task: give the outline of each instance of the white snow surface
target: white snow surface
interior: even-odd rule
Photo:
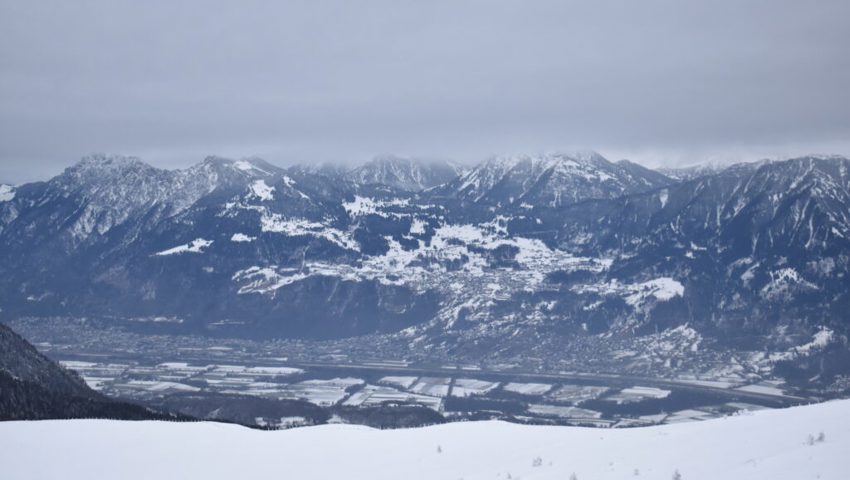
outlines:
[[[581,285],[573,287],[573,291],[580,293],[594,292],[603,295],[618,295],[623,297],[627,304],[636,308],[643,308],[651,296],[658,301],[668,301],[676,297],[684,296],[684,286],[678,281],[669,277],[661,277],[641,283],[624,284],[615,279],[605,283],[590,285]]]
[[[822,326],[819,331],[814,334],[811,341],[805,344],[799,346],[793,347],[787,351],[775,353],[769,356],[772,361],[778,361],[789,360],[800,357],[805,357],[823,349],[831,343],[836,340],[836,336],[833,330]]]
[[[0,202],[4,202],[13,200],[15,196],[15,188],[10,185],[0,184]]]
[[[211,240],[206,240],[202,238],[198,238],[189,243],[175,247],[156,253],[157,256],[165,256],[186,253],[202,253],[204,248],[209,247],[214,242]]]
[[[402,206],[407,206],[410,202],[406,199],[376,200],[370,197],[364,197],[356,195],[353,201],[349,202],[343,202],[342,205],[350,217],[353,218],[370,215],[378,215],[384,217],[394,216],[392,214],[384,211],[385,207]]]
[[[262,201],[270,201],[274,199],[274,192],[275,188],[271,186],[267,185],[263,179],[254,181],[250,188],[253,195]]]
[[[846,479],[846,455],[850,448],[850,399],[781,410],[766,410],[720,419],[640,428],[610,429],[519,425],[493,421],[453,423],[417,429],[379,430],[358,426],[337,424],[270,432],[217,423],[128,422],[101,420],[0,421],[0,462],[5,480],[44,478],[87,479],[203,478],[208,480],[242,478],[355,479],[497,479],[516,478],[541,480],[570,478],[600,480],[632,478],[670,479],[677,469],[684,480],[742,479],[753,480]],[[823,431],[825,440],[808,442],[810,434],[814,440]],[[44,452],[50,452],[50,461],[44,461]]]
[[[235,242],[251,242],[257,239],[256,238],[256,237],[245,235],[247,234],[239,233],[234,233],[231,237],[230,241]]]
[[[666,205],[669,197],[669,193],[667,189],[664,189],[659,192],[659,200],[662,208],[664,208]]]
[[[503,386],[504,390],[527,395],[542,395],[552,389],[552,385],[548,384],[534,383],[508,383]]]
[[[824,348],[832,342],[835,338],[834,332],[830,329],[823,326],[820,330],[813,335],[812,341],[797,348],[797,350],[800,354],[807,355],[814,351]]]
[[[348,232],[344,232],[334,228],[328,227],[321,223],[312,221],[302,218],[288,218],[276,213],[271,213],[264,209],[262,209],[261,228],[263,232],[279,233],[288,236],[313,236],[319,238],[323,238],[330,242],[334,243],[342,248],[352,250],[359,250],[359,245],[351,237]]]
[[[763,287],[761,291],[761,296],[766,299],[772,300],[789,299],[794,291],[817,290],[818,287],[804,278],[794,268],[783,268],[777,271],[770,272],[771,280],[768,284]]]
[[[261,168],[255,164],[249,161],[245,160],[241,160],[233,162],[232,166],[236,169],[241,171],[250,173],[255,174],[272,175],[271,173]]]
[[[420,219],[414,219],[411,224],[410,231],[409,229],[410,234],[419,235],[423,235],[426,233],[427,223]]]

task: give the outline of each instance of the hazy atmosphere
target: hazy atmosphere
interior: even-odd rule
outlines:
[[[656,0],[126,1],[0,0],[0,479],[285,478],[310,479],[645,480],[846,480],[850,436],[850,0]]]
[[[425,2],[220,2],[212,9],[209,2],[19,2],[0,1],[0,181],[19,183],[48,177],[91,151],[136,155],[159,167],[184,167],[212,154],[237,157],[257,155],[277,164],[326,161],[359,162],[381,153],[478,161],[492,154],[578,148],[595,149],[610,159],[629,158],[654,166],[740,160],[805,153],[850,154],[850,55],[849,2],[740,1],[690,2],[435,1]]]

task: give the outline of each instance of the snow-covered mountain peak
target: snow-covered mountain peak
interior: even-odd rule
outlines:
[[[120,155],[93,154],[84,157],[78,162],[64,171],[62,176],[73,182],[92,181],[98,182],[103,181],[110,181],[114,177],[120,177],[128,175],[145,175],[164,172],[149,165],[137,157]]]
[[[350,180],[358,184],[365,185],[374,184],[387,185],[410,191],[419,191],[437,186],[450,181],[457,177],[460,171],[459,167],[449,162],[443,161],[407,158],[389,155],[382,155],[359,167],[353,169],[346,175]]]
[[[546,168],[561,164],[572,164],[583,165],[604,166],[611,165],[611,162],[598,153],[592,150],[568,151],[563,151],[557,150],[531,154],[526,153],[510,155],[504,155],[494,156],[487,160],[484,164],[498,165],[508,167],[512,167],[524,163],[529,163]]]
[[[760,185],[765,189],[780,195],[810,192],[817,196],[844,197],[850,195],[850,159],[839,156],[809,156],[779,161],[764,161],[734,165],[723,170],[722,174],[726,176],[753,176],[747,181],[752,185]],[[751,190],[751,186],[746,187]]]
[[[11,185],[4,184],[0,184],[0,202],[5,202],[13,200],[15,196],[15,187]]]
[[[158,190],[163,182],[167,181],[174,174],[170,171],[156,168],[135,157],[119,155],[111,155],[95,154],[83,158],[76,164],[68,168],[60,175],[51,179],[49,183],[60,188],[63,192],[76,194],[93,201],[104,196],[109,202],[111,197],[124,197],[124,201],[133,201],[126,196],[131,193],[148,192]]]
[[[658,171],[671,178],[677,180],[688,180],[704,176],[716,174],[726,168],[726,166],[712,163],[700,164],[682,167],[667,167],[657,168]]]
[[[517,202],[542,203],[552,206],[559,206],[588,199],[611,198],[626,194],[639,192],[665,185],[668,181],[664,176],[633,164],[627,165],[614,164],[595,152],[586,151],[574,153],[557,152],[493,157],[468,172],[451,185],[457,195],[463,199],[499,205],[513,204]]]
[[[220,157],[208,157],[198,164],[182,170],[170,170],[155,168],[135,157],[112,155],[95,154],[86,157],[49,182],[48,197],[56,201],[70,201],[78,205],[68,231],[75,243],[86,239],[94,233],[103,234],[130,219],[142,215],[152,214],[151,220],[176,215],[184,211],[200,199],[220,188],[243,190],[259,179],[271,181],[285,176],[282,170],[259,159],[234,160]]]
[[[82,157],[80,161],[73,168],[88,169],[92,168],[111,169],[117,169],[126,168],[130,166],[146,165],[139,157],[114,154],[95,153]]]
[[[351,169],[344,165],[332,162],[322,162],[320,163],[302,163],[294,165],[286,169],[287,173],[298,177],[307,176],[319,176],[332,179],[344,179]]]
[[[236,160],[217,156],[208,156],[201,162],[187,169],[187,173],[191,175],[214,175],[228,177],[240,177],[253,179],[278,177],[283,174],[283,170],[259,158],[253,157]]]
[[[601,154],[593,150],[582,149],[571,152],[562,152],[575,159],[585,162],[598,162],[603,161],[607,162],[608,160],[604,158]]]
[[[496,177],[502,176],[512,173],[535,176],[551,170],[569,175],[577,175],[581,176],[596,175],[600,172],[607,172],[617,168],[616,166],[596,152],[588,151],[575,153],[552,152],[537,154],[526,154],[492,157],[477,168],[484,170],[491,170]],[[601,177],[602,181],[608,177]]]
[[[836,154],[812,153],[801,155],[792,155],[780,156],[764,159],[754,163],[765,163],[776,162],[795,161],[805,160],[822,161],[837,161],[848,160],[847,156]]]

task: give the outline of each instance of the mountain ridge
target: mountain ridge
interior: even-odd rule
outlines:
[[[399,343],[417,339],[423,347],[485,355],[487,345],[532,343],[556,353],[560,342],[609,336],[626,339],[673,335],[688,346],[697,338],[720,345],[786,349],[828,328],[834,345],[846,345],[848,326],[841,312],[850,307],[850,159],[813,157],[729,167],[713,174],[677,181],[630,162],[610,162],[597,154],[575,155],[559,154],[491,159],[442,185],[416,191],[300,169],[275,169],[263,163],[213,159],[174,174],[142,166],[133,159],[97,159],[94,164],[112,175],[64,174],[47,182],[19,186],[13,199],[0,203],[0,273],[2,316],[106,315],[117,318],[177,317],[171,332],[274,338],[330,339],[382,334]]]
[[[562,153],[492,157],[444,187],[440,193],[476,203],[494,204],[498,206],[516,203],[540,204],[545,202],[554,207],[591,198],[611,198],[668,184],[668,179],[661,174],[639,166],[631,162],[618,164],[610,162],[596,152],[581,152],[572,154]]]

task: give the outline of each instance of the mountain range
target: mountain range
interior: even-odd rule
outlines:
[[[184,170],[162,170],[130,157],[95,155],[84,159],[50,180],[0,189],[0,305],[2,318],[54,316],[120,319],[175,332],[258,338],[336,339],[369,334],[391,335],[428,348],[508,348],[517,337],[540,341],[597,336],[638,338],[670,331],[689,340],[690,349],[709,341],[745,349],[846,351],[850,302],[850,160],[837,156],[814,156],[701,170],[658,172],[628,161],[612,162],[593,152],[494,157],[472,168],[386,156],[357,168],[276,167],[258,158],[235,160],[213,157]]]

